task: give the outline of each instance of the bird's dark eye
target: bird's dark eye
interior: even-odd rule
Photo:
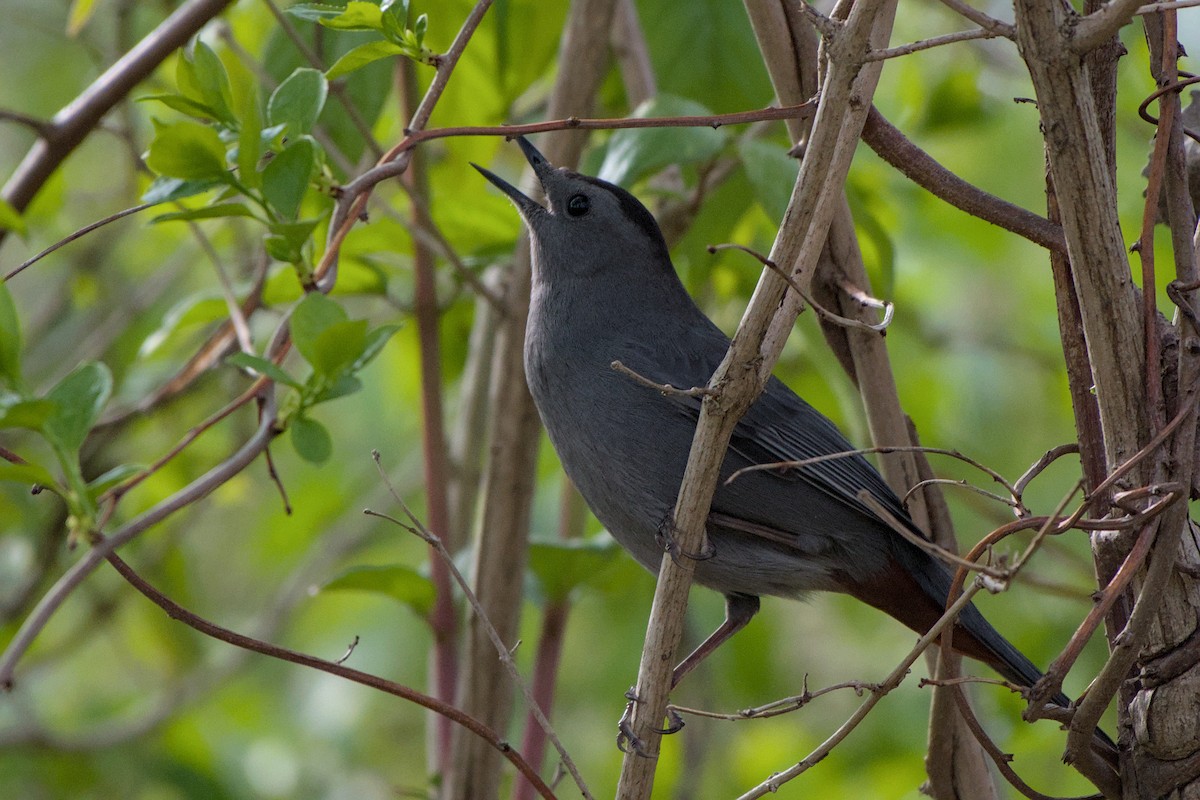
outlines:
[[[574,217],[579,217],[584,215],[590,210],[590,200],[585,194],[575,194],[569,198],[566,205],[567,213]]]

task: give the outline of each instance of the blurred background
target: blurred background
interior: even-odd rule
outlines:
[[[416,706],[312,670],[235,650],[172,621],[104,566],[74,593],[18,666],[16,687],[0,697],[0,796],[16,798],[386,798],[427,796],[426,714]],[[324,463],[300,457],[285,436],[271,447],[290,515],[262,460],[121,551],[140,573],[182,605],[222,625],[332,660],[357,641],[347,665],[425,690],[432,636],[421,614],[429,553],[419,538],[362,510],[401,514],[376,471],[371,450],[418,517],[425,515],[420,371],[408,195],[384,183],[343,247],[335,298],[352,318],[402,326],[359,377],[362,390],[311,410],[333,443]],[[1014,480],[1050,448],[1075,439],[1046,254],[1037,247],[945,205],[860,146],[847,186],[875,294],[897,304],[887,340],[904,405],[928,446],[957,449]],[[114,375],[113,395],[81,454],[87,478],[122,464],[150,464],[250,384],[236,368],[215,366],[170,400],[139,410],[228,317],[212,261],[223,263],[241,297],[262,267],[262,230],[245,219],[150,222],[160,208],[114,222],[72,243],[8,281],[21,321],[26,383],[42,392],[85,361],[103,361]],[[1008,42],[967,42],[889,62],[875,103],[911,139],[964,179],[1040,214],[1046,204],[1038,119],[1022,64]],[[671,250],[685,284],[714,320],[731,333],[759,276],[759,265],[740,252],[707,253],[707,244],[734,242],[768,252],[796,171],[782,123],[719,129],[692,161],[619,171],[624,183],[653,209],[695,199]],[[883,615],[845,598],[821,595],[802,603],[767,598],[760,616],[674,692],[677,704],[731,712],[849,679],[880,680],[908,650],[916,637]],[[615,727],[636,670],[654,583],[588,518],[586,560],[571,590],[552,721],[597,798],[612,795],[620,766]],[[171,3],[5,1],[0,40],[0,109],[42,120],[52,116],[165,17]],[[160,122],[183,119],[179,111],[141,98],[177,91],[177,54],[104,120],[46,185],[0,251],[2,272],[89,223],[136,204],[155,178],[139,163]],[[742,6],[717,0],[640,0],[637,6],[662,108],[721,113],[764,107],[773,94]],[[496,1],[455,71],[430,126],[493,125],[544,119],[567,3]],[[769,721],[689,720],[685,731],[665,740],[655,797],[731,798],[800,759],[839,726],[861,700],[846,690]],[[469,167],[473,160],[516,182],[523,162],[517,148],[497,137],[451,137],[421,145],[431,216],[464,269],[485,280],[509,261],[521,226],[510,204]],[[913,675],[819,766],[779,791],[782,797],[916,798],[922,780],[928,693]],[[1042,666],[1056,655],[1087,610],[1094,585],[1086,540],[1074,535],[1048,544],[1013,591],[978,601],[1003,634]],[[64,505],[19,483],[0,481],[0,644],[9,641],[30,609],[80,553],[66,549]],[[981,718],[1030,784],[1052,795],[1087,794],[1089,786],[1059,762],[1064,736],[1053,723],[1023,724],[1020,699],[995,686],[974,691]],[[264,97],[304,61],[264,3],[242,0],[204,30],[201,38],[221,60],[256,76]],[[869,443],[856,391],[805,312],[786,347],[776,373],[864,447]],[[436,272],[445,424],[450,441],[464,434],[464,379],[481,304],[460,273],[439,255]],[[1118,168],[1126,232],[1137,230],[1150,126],[1137,118],[1136,106],[1153,88],[1139,26],[1130,26],[1120,76]],[[257,425],[249,405],[209,431],[123,499],[109,528],[127,521],[228,456]],[[374,138],[385,149],[401,139],[406,118],[388,58],[341,79]],[[371,146],[331,99],[318,120],[328,185],[343,182],[373,162]],[[557,540],[564,478],[549,443],[541,444],[531,536],[536,543]],[[262,307],[249,320],[259,350],[301,291],[295,269],[278,261],[266,269]],[[965,548],[1011,517],[1009,510],[972,492],[946,492]],[[536,570],[528,577],[516,661],[529,674],[551,589]],[[443,52],[473,4],[465,0],[413,1],[410,15],[429,14],[424,46]],[[895,45],[962,28],[961,21],[939,4],[925,1],[897,19]],[[1035,513],[1050,513],[1079,476],[1077,459],[1068,456],[1031,484],[1025,501]],[[292,23],[330,61],[372,34],[330,30],[293,16]],[[35,139],[28,127],[6,120],[0,127],[0,171],[9,176]],[[697,588],[688,614],[693,644],[721,620],[722,599]],[[615,68],[603,83],[596,116],[624,117],[634,110]],[[580,171],[601,171],[617,133],[592,133]],[[932,456],[937,474],[994,489],[987,477],[957,461]],[[304,198],[303,215],[319,219],[315,254],[324,240],[330,197],[313,188]],[[1103,645],[1094,641],[1065,689],[1074,696],[1102,661]],[[30,432],[5,429],[0,445],[38,457],[46,447]],[[392,567],[387,581],[356,581],[364,567]],[[508,740],[520,742],[525,709],[518,699]],[[1183,43],[1195,40],[1186,12],[1180,18]],[[293,353],[283,366],[302,376],[305,364]],[[412,66],[422,88],[434,71]]]

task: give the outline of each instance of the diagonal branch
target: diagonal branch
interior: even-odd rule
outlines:
[[[1041,216],[986,192],[963,179],[939,163],[890,123],[876,108],[872,107],[863,130],[863,141],[882,158],[914,182],[946,202],[965,212],[1017,234],[1050,250],[1065,250],[1065,242],[1061,226]]]
[[[1079,19],[1069,43],[1072,50],[1078,54],[1082,54],[1101,46],[1110,39],[1139,12],[1140,0],[1111,0],[1098,10]]]
[[[229,5],[232,0],[188,0],[100,76],[83,92],[54,116],[43,135],[32,147],[0,193],[0,197],[19,211],[24,210],[48,178],[110,110],[163,61]],[[9,231],[0,228],[0,243]]]
[[[534,785],[542,796],[551,800],[555,797],[551,789],[518,753],[493,730],[455,707],[411,688],[337,663],[305,654],[230,630],[201,617],[178,604],[152,586],[115,553],[109,553],[106,558],[123,578],[171,617],[204,634],[240,648],[329,673],[414,703],[432,711],[467,729],[501,753]]]

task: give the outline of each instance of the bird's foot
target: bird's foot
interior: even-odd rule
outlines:
[[[634,753],[643,757],[650,757],[642,741],[633,731],[632,726],[634,706],[638,700],[635,688],[631,687],[624,695],[629,700],[618,723],[618,733],[616,739],[618,749],[624,753]]]
[[[715,557],[716,549],[710,542],[706,542],[703,550],[698,553],[689,553],[682,550],[679,546],[674,535],[674,523],[672,515],[668,514],[659,525],[656,531],[655,538],[656,542],[663,550],[669,554],[674,562],[679,563],[680,557],[695,561],[705,561]]]
[[[617,747],[624,753],[634,753],[643,757],[649,757],[649,753],[642,739],[633,732],[633,715],[635,704],[641,700],[632,686],[625,694],[628,702],[618,724]],[[681,715],[674,708],[667,708],[668,725],[664,728],[653,731],[661,735],[670,735],[678,732],[684,728],[685,723]]]

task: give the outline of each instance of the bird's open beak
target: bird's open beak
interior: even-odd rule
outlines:
[[[472,162],[472,166],[494,185],[508,196],[523,214],[541,212],[545,210],[540,204],[526,195],[517,188],[494,173]],[[517,137],[516,139],[530,165],[541,183],[545,185],[543,176],[554,169],[550,162],[524,137]]]

